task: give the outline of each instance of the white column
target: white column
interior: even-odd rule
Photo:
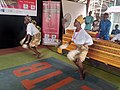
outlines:
[[[103,2],[103,0],[101,0],[100,9],[100,17],[101,15],[102,8]]]
[[[111,20],[110,18],[111,24],[110,33],[109,33],[110,35],[114,27],[114,18],[115,14],[113,12],[111,15]],[[116,6],[116,0],[114,0],[114,6]]]
[[[111,26],[109,34],[111,34],[112,31],[114,27],[114,13],[111,13],[111,17],[110,22],[111,20]]]

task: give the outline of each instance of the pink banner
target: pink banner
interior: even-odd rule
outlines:
[[[0,0],[0,14],[13,15],[24,15],[37,16],[37,0]]]
[[[42,35],[43,39],[43,44],[51,45],[52,44],[56,44],[59,38],[59,29],[60,15],[60,2],[52,1],[43,1],[43,17],[42,24],[43,22],[42,27],[42,31],[43,37]]]

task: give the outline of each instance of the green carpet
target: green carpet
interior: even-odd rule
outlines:
[[[2,55],[0,57],[0,70],[1,70],[9,68],[16,66],[17,66],[28,63],[35,61],[39,60],[38,59],[37,60],[33,54],[32,56],[32,53],[28,51],[24,51],[26,52],[21,52],[12,54]],[[120,90],[120,77],[114,75],[106,72],[102,70],[86,65],[85,66],[86,70],[91,74],[96,76],[102,79],[115,85],[119,87],[119,90]],[[46,58],[51,57],[51,56],[56,58],[60,60],[68,63],[74,66],[74,64],[67,59],[68,58],[62,55],[60,55],[54,52],[51,52],[50,50],[46,48],[39,49],[40,52],[42,52],[43,57],[39,59],[43,59]]]
[[[38,59],[34,56],[32,52],[28,51],[24,52],[13,53],[15,54],[11,53],[13,54],[1,55],[0,58],[0,70],[12,67],[20,65],[34,61],[39,60],[39,59]],[[51,57],[51,56],[58,57],[62,60],[62,59],[66,58],[67,59],[66,57],[58,55],[57,53],[52,52],[46,48],[42,48],[44,49],[41,49],[38,51],[42,52],[42,58],[39,58],[41,59]],[[70,62],[69,60],[68,62]]]
[[[3,81],[1,82],[0,83],[0,90],[36,90],[117,90],[118,87],[99,78],[92,75],[88,73],[87,72],[85,80],[80,80],[80,74],[77,72],[75,72],[76,68],[72,66],[71,65],[61,61],[55,58],[51,57],[52,58],[48,58],[41,60],[36,61],[29,63],[14,67],[2,70],[0,70],[0,81]]]

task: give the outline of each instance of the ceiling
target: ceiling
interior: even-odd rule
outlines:
[[[90,10],[97,12],[101,12],[99,11],[103,12],[107,10],[107,8],[114,5],[114,0],[90,0]],[[78,3],[87,3],[87,0],[68,0],[66,1],[70,1]]]
[[[87,0],[68,0],[66,1],[70,1],[78,3],[87,3]]]
[[[95,13],[101,12],[101,13],[107,10],[107,8],[114,5],[114,0],[91,0],[90,3],[90,8],[91,10],[97,12]]]

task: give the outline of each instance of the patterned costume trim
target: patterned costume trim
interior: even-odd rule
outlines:
[[[31,40],[29,44],[30,47],[36,47],[40,44],[41,40],[41,33],[36,33],[38,34],[33,35]]]
[[[88,46],[86,45],[87,46],[81,45],[77,45],[77,50],[72,50],[67,54],[69,55],[67,55],[70,60],[73,61],[74,61],[79,58],[82,62],[84,61],[88,52]]]

